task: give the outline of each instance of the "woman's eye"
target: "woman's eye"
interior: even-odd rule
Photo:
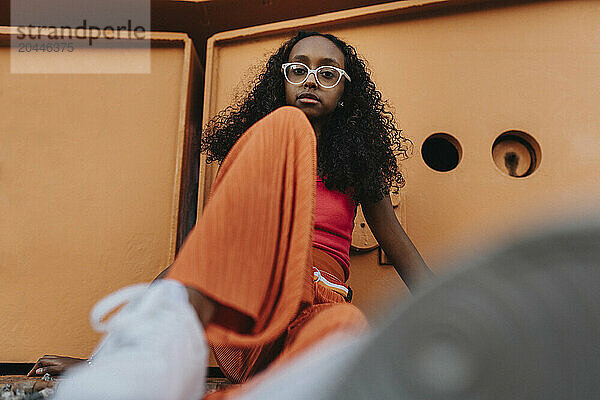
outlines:
[[[332,78],[334,76],[333,72],[329,71],[325,70],[327,71],[322,71],[321,74],[323,77],[328,78]]]
[[[302,67],[293,67],[292,72],[296,75],[305,75],[306,73],[306,69]]]

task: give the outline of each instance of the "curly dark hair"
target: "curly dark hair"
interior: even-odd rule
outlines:
[[[208,153],[207,162],[222,161],[240,136],[253,124],[279,107],[286,105],[284,83],[281,67],[288,59],[293,46],[305,37],[322,36],[334,43],[344,54],[345,70],[353,80],[346,83],[341,99],[343,107],[338,106],[322,127],[317,147],[317,170],[327,188],[344,192],[351,192],[355,201],[378,201],[388,194],[390,189],[398,189],[404,185],[404,179],[397,165],[397,157],[404,160],[412,149],[412,142],[401,135],[401,131],[395,125],[394,118],[382,96],[371,79],[365,61],[359,58],[355,49],[334,35],[308,31],[300,31],[292,38],[283,44],[268,60],[264,69],[255,79],[252,88],[245,98],[219,112],[205,127],[200,149]]]

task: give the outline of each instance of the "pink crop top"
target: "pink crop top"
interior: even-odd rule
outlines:
[[[316,186],[315,213],[315,226],[313,242],[313,246],[324,251],[338,261],[344,270],[345,276],[348,280],[350,263],[349,252],[352,237],[352,233],[356,211],[356,204],[350,195],[327,189],[321,178],[317,177]]]

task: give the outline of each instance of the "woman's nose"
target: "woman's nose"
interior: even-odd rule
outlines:
[[[317,83],[316,79],[316,75],[314,72],[310,72],[307,77],[306,81],[304,82],[304,86],[307,87],[316,87]]]

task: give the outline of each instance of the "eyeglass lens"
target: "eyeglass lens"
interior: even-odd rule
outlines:
[[[340,72],[332,67],[322,66],[317,69],[317,82],[324,87],[330,87],[335,86],[340,79]],[[307,67],[301,64],[292,64],[287,67],[285,71],[287,79],[292,83],[297,84],[302,83],[307,77],[308,71]]]

